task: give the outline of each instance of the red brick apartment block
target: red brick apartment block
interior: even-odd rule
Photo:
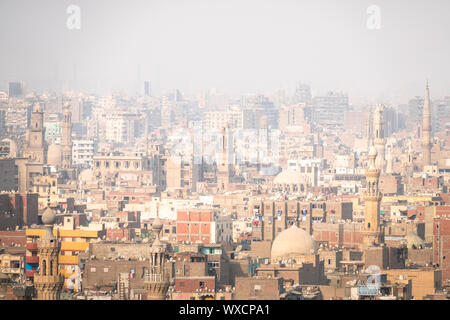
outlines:
[[[433,261],[435,264],[439,264],[439,266],[442,271],[442,279],[443,283],[450,279],[450,218],[435,218],[433,228]]]
[[[214,214],[212,211],[196,210],[191,211],[177,211],[177,222],[176,226],[177,234],[177,242],[189,241],[193,243],[199,241],[205,244],[210,243],[211,239],[211,225],[214,220]]]

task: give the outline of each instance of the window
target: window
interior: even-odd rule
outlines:
[[[201,281],[199,283],[200,288],[204,288],[204,283],[205,282]]]
[[[90,270],[90,272],[96,272],[96,268],[95,267],[91,267]]]

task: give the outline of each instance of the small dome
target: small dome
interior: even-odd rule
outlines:
[[[50,225],[54,224],[54,223],[56,219],[56,214],[54,210],[49,207],[47,207],[44,212],[42,216],[42,222],[46,225]]]
[[[377,156],[377,152],[376,148],[372,145],[369,150],[369,156],[375,157]]]
[[[288,170],[283,170],[282,172],[277,175],[273,181],[276,184],[306,184],[306,182],[303,175],[299,172],[290,168],[286,169]]]
[[[152,229],[159,231],[161,230],[163,226],[162,222],[159,217],[158,215],[154,220],[152,225]]]
[[[56,166],[60,166],[61,164],[61,147],[59,144],[55,144],[53,143],[48,147],[47,156],[47,163],[50,165]]]
[[[315,241],[306,231],[294,225],[280,233],[275,239],[272,245],[271,254],[271,260],[279,260],[293,258],[304,255],[309,255],[314,253],[315,249]]]

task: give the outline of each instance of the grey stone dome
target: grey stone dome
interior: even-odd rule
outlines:
[[[56,212],[52,209],[49,207],[47,207],[44,212],[42,216],[42,222],[46,225],[52,225],[55,223],[56,217]]]

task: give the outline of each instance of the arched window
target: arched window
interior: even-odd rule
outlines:
[[[53,264],[53,260],[51,260],[50,263],[49,275],[52,276],[53,274],[53,268],[54,268]]]
[[[43,260],[42,262],[42,266],[41,270],[40,274],[41,272],[41,275],[45,276],[46,274],[46,260]]]

